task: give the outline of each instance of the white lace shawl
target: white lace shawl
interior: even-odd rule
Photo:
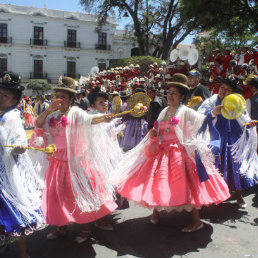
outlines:
[[[215,160],[213,155],[209,147],[210,136],[208,130],[201,134],[197,136],[197,133],[201,126],[206,116],[202,115],[191,109],[183,105],[181,105],[176,115],[179,119],[178,125],[175,125],[175,132],[181,144],[185,147],[188,154],[191,159],[195,164],[195,150],[198,151],[202,162],[205,167],[208,174],[214,173],[218,173],[214,165]],[[144,153],[144,149],[149,142],[149,134],[147,134],[143,140],[134,148],[125,154],[122,164],[122,171],[120,171],[118,184],[121,185],[137,171],[143,164],[147,159]],[[164,120],[168,107],[162,110],[157,120],[160,121]]]
[[[39,181],[41,186],[42,191],[44,187],[45,176],[47,169],[49,165],[49,162],[47,158],[47,154],[44,152],[32,150],[28,150],[28,153],[31,159]],[[38,128],[35,129],[33,133],[33,140],[30,140],[30,146],[33,147],[40,148],[44,148],[53,143],[53,139],[51,133],[50,135],[50,131],[49,120],[53,117],[57,118],[58,114],[59,115],[60,111],[56,111],[48,116],[46,119],[44,127],[44,135],[38,135],[38,131],[37,133]]]
[[[243,124],[252,121],[246,110],[243,115],[237,119],[236,119],[238,123],[243,131],[242,135],[237,142],[231,146],[231,150],[234,158],[236,162],[240,163],[240,173],[243,175],[253,179],[258,178],[258,167],[257,144],[257,136],[256,127],[248,128]],[[205,112],[210,111],[215,107],[218,97],[217,93],[210,98],[205,100],[197,111],[204,114]],[[214,118],[213,123],[215,125],[218,118]]]
[[[107,130],[104,130],[102,124],[93,125],[91,124],[92,120],[97,115],[91,115],[77,107],[72,107],[68,114],[69,125],[66,127],[67,151],[71,180],[73,192],[78,206],[82,212],[88,212],[97,211],[105,202],[113,200],[114,189],[113,186],[114,176],[119,167],[122,153],[117,143],[108,134]]]
[[[2,165],[0,168],[0,189],[5,198],[11,202],[22,215],[25,223],[29,225],[32,221],[34,215],[39,223],[43,222],[43,217],[36,212],[41,206],[41,192],[35,171],[32,163],[27,153],[21,154],[16,156],[16,161],[11,153],[12,149],[11,148],[3,147],[3,145],[23,145],[27,146],[27,141],[26,134],[23,128],[22,121],[20,118],[20,112],[16,109],[15,109],[8,112],[4,115],[0,124],[0,157]]]

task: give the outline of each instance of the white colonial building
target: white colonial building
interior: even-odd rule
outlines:
[[[33,79],[47,79],[54,84],[60,75],[67,75],[74,78],[89,74],[92,67],[97,66],[102,70],[108,68],[110,60],[131,57],[131,50],[134,46],[132,41],[124,38],[124,31],[116,30],[116,21],[115,17],[108,17],[106,24],[102,26],[98,26],[97,17],[91,14],[54,10],[43,8],[38,8],[12,5],[8,4],[0,4],[0,73],[7,70],[15,71],[21,74],[24,82]]]

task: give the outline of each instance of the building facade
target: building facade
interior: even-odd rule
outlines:
[[[133,42],[124,38],[123,31],[116,31],[117,26],[115,17],[108,17],[106,24],[102,26],[98,26],[97,17],[91,14],[54,10],[43,8],[38,8],[12,5],[8,4],[0,4],[0,73],[7,70],[15,71],[21,74],[25,82],[31,79],[48,79],[50,83],[55,83],[60,75],[65,75],[75,78],[80,78],[80,75],[88,75],[93,66],[97,66],[102,70],[108,68],[110,60],[115,59],[130,57],[133,46]]]

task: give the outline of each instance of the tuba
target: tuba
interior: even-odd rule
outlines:
[[[173,49],[170,54],[170,60],[171,62],[175,62],[177,60],[178,56],[178,50],[177,49]]]
[[[90,71],[90,74],[95,74],[99,72],[99,67],[95,66],[93,66]]]
[[[197,49],[193,48],[191,48],[188,56],[188,62],[190,66],[192,66],[196,64],[198,60],[199,56],[199,53]]]
[[[187,60],[189,56],[190,51],[190,47],[186,46],[183,46],[179,49],[178,54],[178,55],[181,60]]]

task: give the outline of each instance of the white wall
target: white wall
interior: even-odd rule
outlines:
[[[8,69],[20,73],[25,80],[29,78],[31,72],[33,72],[33,61],[35,56],[41,56],[43,61],[43,72],[48,74],[48,79],[58,79],[60,75],[67,72],[67,59],[72,58],[76,61],[76,74],[87,75],[90,71],[91,67],[98,65],[99,60],[104,61],[108,67],[109,60],[119,58],[119,48],[123,53],[122,58],[130,57],[132,45],[130,42],[115,39],[116,22],[112,16],[107,24],[102,30],[107,33],[107,44],[111,46],[111,51],[101,50],[96,50],[94,45],[98,43],[98,34],[95,30],[97,26],[96,17],[88,14],[67,12],[54,10],[36,8],[19,6],[4,4],[0,4],[0,23],[8,23],[8,37],[12,37],[12,44],[0,44],[0,56],[5,53],[8,57]],[[48,46],[30,46],[30,39],[33,38],[33,26],[40,26],[44,28],[44,37],[48,42]],[[81,49],[64,48],[64,43],[67,39],[67,28],[77,29],[77,40],[81,45]],[[66,19],[71,16],[75,17],[78,20]],[[46,16],[34,16],[39,12]]]

